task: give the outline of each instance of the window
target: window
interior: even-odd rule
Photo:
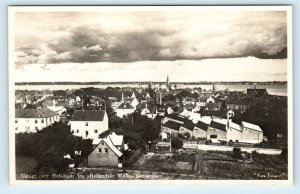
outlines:
[[[105,153],[108,153],[108,148],[104,148]]]
[[[79,130],[77,128],[76,133],[79,133]]]
[[[38,127],[35,127],[35,130],[38,131]]]
[[[95,128],[94,133],[98,133],[98,130],[96,129]]]
[[[18,128],[18,127],[16,127],[15,129],[17,132]]]
[[[217,135],[210,135],[211,140],[212,139],[216,139],[217,137]]]
[[[88,132],[87,130],[85,133],[86,137],[87,137],[89,133]]]
[[[104,142],[102,142],[101,145],[104,145]]]
[[[44,123],[44,119],[41,119],[41,123]]]
[[[71,133],[74,134],[74,130],[71,130]]]
[[[15,120],[16,125],[18,122],[18,120]]]
[[[98,148],[97,153],[102,153],[102,148]]]
[[[38,123],[38,121],[39,120],[35,119],[35,123]]]
[[[88,126],[88,122],[85,122],[85,126]]]

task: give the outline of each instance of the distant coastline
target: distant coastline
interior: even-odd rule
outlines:
[[[102,85],[113,84],[111,85],[118,84],[165,84],[165,82],[161,82],[141,81],[124,81],[104,82],[96,81],[94,82],[15,82],[15,85]],[[251,81],[247,81],[227,82],[217,81],[219,82],[198,81],[200,82],[170,82],[173,84],[181,84],[186,85],[184,84],[193,85],[211,85],[216,84],[216,85],[220,84],[225,85],[255,85],[253,84],[260,85],[287,85],[287,81],[268,81],[262,82],[258,81],[258,82]]]

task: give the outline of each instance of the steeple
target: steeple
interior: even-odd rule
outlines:
[[[166,88],[166,90],[168,93],[170,89],[169,78],[167,74]]]
[[[133,92],[131,98],[136,98],[134,91]]]
[[[169,87],[169,78],[167,74],[167,78],[166,83],[167,87]]]

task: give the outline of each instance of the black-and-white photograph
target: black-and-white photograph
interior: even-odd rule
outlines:
[[[126,185],[126,180],[157,181],[162,184],[166,181],[180,180],[197,184],[214,184],[212,180],[225,181],[239,180],[238,184],[257,183],[284,184],[291,183],[293,171],[292,160],[292,63],[291,6],[101,6],[60,6],[26,7],[10,6],[9,11],[9,28],[10,158],[10,183],[48,183],[64,180],[61,184],[74,181],[90,181],[94,184],[121,182]]]

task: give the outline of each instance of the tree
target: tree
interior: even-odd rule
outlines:
[[[178,149],[182,148],[183,144],[182,140],[176,137],[175,137],[171,139],[171,147],[177,149]]]
[[[16,134],[16,154],[18,155],[34,157],[38,164],[36,170],[39,173],[59,173],[65,171],[68,167],[68,163],[63,157],[68,153],[73,159],[74,157],[75,150],[78,150],[80,145],[82,141],[82,138],[73,136],[73,135],[70,131],[70,127],[63,123],[54,123],[54,124],[34,134]]]
[[[234,147],[233,150],[233,158],[240,159],[242,158],[241,153],[241,149],[238,147]]]

